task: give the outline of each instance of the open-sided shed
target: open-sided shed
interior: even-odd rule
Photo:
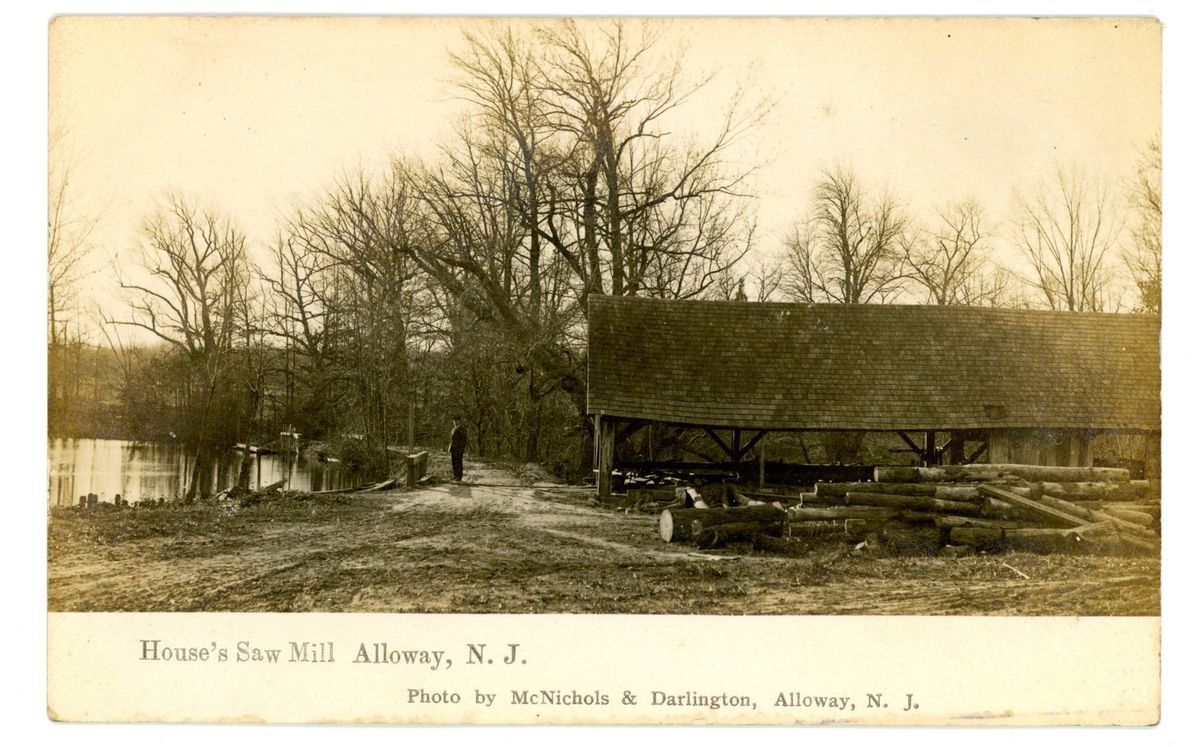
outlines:
[[[898,433],[924,463],[1014,460],[1014,447],[1032,433],[1055,433],[1060,447],[1040,454],[1040,461],[1053,464],[1090,464],[1089,439],[1097,432],[1156,432],[1160,430],[1159,320],[1156,316],[911,305],[848,305],[687,301],[593,295],[589,301],[588,412],[594,417],[600,492],[607,494],[615,442],[650,422],[705,429],[734,464],[739,464],[764,434],[775,431],[878,431]]]

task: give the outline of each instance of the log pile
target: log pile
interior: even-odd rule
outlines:
[[[708,495],[683,487],[660,505],[659,535],[665,542],[691,542],[706,549],[734,542],[751,542],[756,549],[787,554],[805,539],[829,535],[831,526],[847,541],[899,553],[939,554],[954,557],[981,551],[1076,552],[1121,548],[1142,552],[1158,551],[1161,502],[1157,489],[1147,481],[1131,481],[1127,469],[984,464],[936,467],[878,467],[873,482],[816,484],[814,491],[786,497],[729,490]]]

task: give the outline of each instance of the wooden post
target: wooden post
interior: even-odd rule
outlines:
[[[1092,434],[1089,432],[1080,432],[1078,435],[1080,442],[1080,466],[1087,467],[1093,466],[1092,441]]]
[[[763,488],[765,483],[765,446],[759,448],[758,490],[759,488],[760,492]]]
[[[416,451],[415,443],[415,402],[410,401],[409,406],[407,437],[407,449],[410,454]]]
[[[931,466],[936,465],[939,461],[937,452],[936,437],[936,431],[926,431],[924,437],[923,462],[925,466]]]
[[[949,447],[949,463],[954,464],[963,464],[965,461],[965,437],[960,433],[958,434],[953,434]]]
[[[1010,442],[1008,432],[994,430],[987,433],[988,445],[987,462],[995,464],[1004,464],[1010,462]]]
[[[597,487],[599,496],[603,498],[611,497],[611,477],[615,439],[615,423],[610,419],[605,418],[598,414],[595,418],[595,437],[597,444]]]
[[[1081,466],[1082,455],[1081,450],[1082,443],[1078,431],[1071,431],[1067,437],[1068,441],[1068,456],[1066,466],[1076,467]]]

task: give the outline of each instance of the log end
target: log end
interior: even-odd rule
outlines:
[[[671,542],[674,529],[674,521],[671,512],[668,508],[660,513],[659,522],[659,532],[661,539],[665,542]]]

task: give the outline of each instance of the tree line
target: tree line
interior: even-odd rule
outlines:
[[[711,81],[687,79],[683,62],[651,30],[615,22],[586,34],[570,21],[555,21],[525,31],[465,36],[451,57],[454,90],[468,111],[433,160],[396,158],[378,171],[362,170],[333,179],[317,197],[291,207],[259,262],[251,259],[250,240],[227,213],[186,193],[169,193],[142,224],[138,257],[116,270],[126,310],[104,320],[90,360],[104,359],[104,382],[87,388],[80,324],[73,336],[70,311],[88,226],[69,217],[65,176],[50,215],[50,429],[65,435],[99,417],[128,437],[178,440],[204,466],[235,442],[250,442],[293,427],[308,439],[342,441],[369,472],[387,469],[387,445],[404,443],[410,406],[416,409],[418,441],[438,445],[455,412],[472,424],[473,451],[486,456],[544,463],[564,475],[590,468],[590,430],[585,414],[587,298],[593,293],[658,297],[852,303],[910,301],[941,304],[1032,305],[1081,311],[1112,309],[1120,259],[1137,286],[1140,310],[1158,313],[1161,283],[1157,146],[1152,146],[1129,191],[1138,226],[1123,231],[1117,199],[1076,173],[1061,172],[1052,186],[1025,195],[1003,236],[978,204],[966,199],[946,205],[931,222],[917,221],[895,197],[873,191],[847,166],[821,172],[796,224],[776,256],[751,254],[758,242],[750,166],[737,157],[737,148],[770,112],[739,91],[696,133],[686,127],[688,104]],[[996,261],[1002,241],[1022,253],[1029,270],[1021,275]]]

